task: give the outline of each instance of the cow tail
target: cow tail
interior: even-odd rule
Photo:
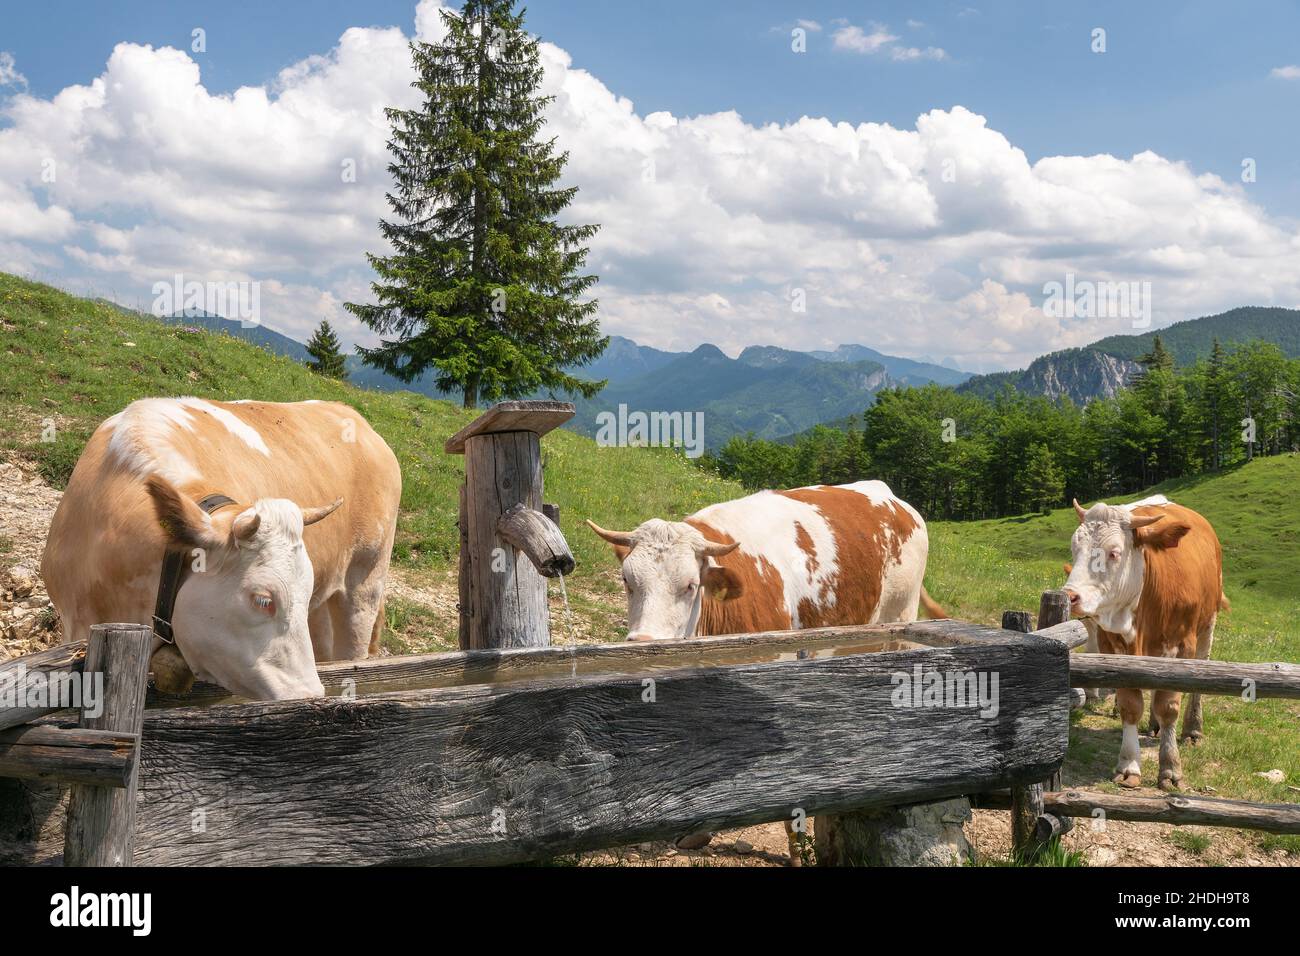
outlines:
[[[923,584],[920,591],[920,603],[925,612],[926,616],[931,619],[948,619],[948,614],[944,609],[930,597]]]
[[[1219,611],[1229,611],[1231,608],[1230,602],[1225,593],[1221,592],[1219,600]]]

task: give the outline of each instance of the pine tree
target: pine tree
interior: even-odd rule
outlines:
[[[1063,473],[1046,444],[1034,443],[1028,447],[1022,478],[1022,501],[1031,510],[1045,513],[1061,503],[1064,493],[1065,482]]]
[[[395,218],[379,224],[394,253],[367,257],[380,279],[371,285],[377,304],[347,304],[348,309],[385,338],[378,347],[360,350],[366,363],[409,382],[430,369],[440,390],[462,392],[465,407],[474,407],[480,399],[517,398],[544,388],[592,397],[605,383],[576,379],[564,369],[595,360],[608,341],[600,336],[596,300],[581,300],[597,277],[581,274],[596,225],[559,225],[555,218],[572,201],[577,187],[556,188],[569,154],[555,152],[554,139],[540,139],[544,108],[552,98],[537,94],[542,76],[537,41],[524,31],[513,0],[466,0],[460,13],[440,11],[448,32],[441,43],[412,42],[411,49],[423,104],[414,110],[390,109],[393,192],[386,196]]]
[[[327,320],[322,320],[305,348],[313,360],[305,363],[307,367],[317,374],[334,379],[347,379],[345,357],[340,349],[340,343],[335,332]]]

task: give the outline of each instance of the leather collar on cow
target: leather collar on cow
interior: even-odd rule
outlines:
[[[174,644],[175,640],[171,620],[173,614],[175,601],[187,567],[187,552],[169,548],[164,555],[153,619],[153,633],[165,643]],[[233,499],[221,494],[212,494],[200,499],[196,504],[208,515],[228,505],[237,503]]]

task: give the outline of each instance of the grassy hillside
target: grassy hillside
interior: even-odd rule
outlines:
[[[1219,617],[1213,657],[1220,660],[1300,662],[1300,589],[1296,585],[1296,561],[1300,543],[1300,510],[1294,495],[1300,480],[1300,456],[1292,454],[1259,460],[1225,472],[1168,482],[1140,495],[1114,500],[1118,504],[1157,491],[1205,515],[1215,527],[1224,549],[1225,589],[1233,608]],[[1041,590],[1064,583],[1063,563],[1069,560],[1069,540],[1078,520],[1068,507],[1044,516],[1026,516],[965,523],[932,522],[927,589],[954,616],[996,624],[1003,609],[1036,609]],[[1297,793],[1289,787],[1300,786],[1300,702],[1271,700],[1252,703],[1220,696],[1205,698],[1206,740],[1200,748],[1184,748],[1185,785],[1193,789],[1212,786],[1217,796],[1278,802],[1297,802]],[[1119,744],[1118,723],[1107,706],[1076,720],[1065,782],[1107,781]],[[1272,784],[1252,774],[1277,768],[1286,772],[1286,783]],[[1284,845],[1300,854],[1300,838],[1260,838],[1269,844]]]
[[[404,485],[395,559],[400,567],[436,571],[450,567],[455,558],[457,498],[464,458],[443,453],[443,441],[477,414],[409,392],[372,392],[320,378],[299,364],[240,340],[205,330],[193,331],[130,315],[108,304],[77,298],[52,288],[0,273],[0,448],[35,461],[49,482],[63,486],[89,435],[100,422],[139,397],[188,395],[225,400],[245,398],[273,401],[338,400],[358,409],[390,444],[402,464]],[[608,577],[614,564],[608,548],[581,524],[587,516],[607,527],[624,528],[653,516],[680,517],[709,503],[741,494],[740,486],[706,475],[679,456],[659,449],[598,448],[591,440],[564,430],[543,439],[546,498],[562,507],[562,523],[579,566],[572,581],[620,598]],[[42,442],[42,430],[52,421],[57,440]]]

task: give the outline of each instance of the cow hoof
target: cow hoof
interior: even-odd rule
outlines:
[[[1161,790],[1167,792],[1175,792],[1181,789],[1182,776],[1170,770],[1162,770],[1158,780],[1158,785]]]
[[[698,850],[708,846],[712,838],[712,834],[706,831],[687,835],[678,838],[674,841],[674,845],[677,849],[689,851],[694,850]]]
[[[1114,782],[1122,787],[1133,789],[1141,788],[1141,778],[1139,774],[1133,773],[1128,774],[1118,773],[1113,778]]]
[[[1203,733],[1200,731],[1194,731],[1185,734],[1180,743],[1186,746],[1197,746],[1201,744],[1203,740]]]

